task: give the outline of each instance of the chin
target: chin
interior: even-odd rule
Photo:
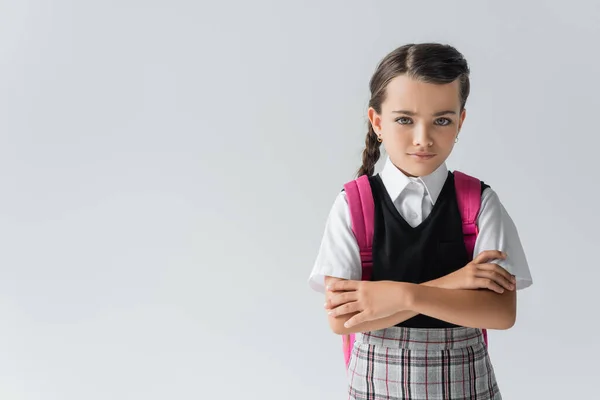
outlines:
[[[399,162],[395,162],[393,157],[391,161],[405,174],[409,176],[418,177],[425,176],[429,175],[435,171],[443,162],[439,162],[444,158],[439,155],[431,159],[427,160],[416,160],[409,156],[399,157]]]
[[[429,165],[421,163],[417,164],[412,163],[406,166],[406,168],[400,168],[404,173],[416,177],[420,177],[429,175],[435,171],[439,166],[437,163],[433,164],[433,163],[429,164]]]

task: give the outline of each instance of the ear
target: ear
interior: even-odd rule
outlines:
[[[460,130],[462,127],[464,121],[466,117],[466,109],[463,109],[460,116],[458,129],[460,133]]]
[[[371,124],[376,134],[380,134],[382,130],[381,122],[381,116],[371,107],[369,107],[368,112],[368,117]]]

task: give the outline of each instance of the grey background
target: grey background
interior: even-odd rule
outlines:
[[[513,2],[281,1],[0,1],[0,398],[13,400],[54,399],[346,399],[341,340],[328,330],[321,295],[309,291],[307,283],[327,215],[337,193],[358,167],[365,134],[369,79],[378,61],[388,52],[407,42],[438,41],[453,44],[466,56],[472,69],[472,92],[461,140],[447,164],[491,183],[516,222],[529,259],[535,285],[519,294],[518,322],[511,330],[490,332],[490,352],[505,399],[595,398],[599,357],[596,289],[600,276],[597,252],[599,218],[597,209],[600,6],[592,1]]]

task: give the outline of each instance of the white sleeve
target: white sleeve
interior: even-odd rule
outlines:
[[[481,207],[477,222],[479,232],[475,246],[474,256],[485,250],[497,250],[505,252],[507,256],[506,260],[495,260],[490,262],[498,264],[516,277],[517,282],[516,286],[517,290],[524,289],[530,286],[533,282],[524,250],[519,237],[517,229],[513,221],[501,202],[497,194],[490,188],[486,188],[483,193]]]
[[[308,282],[310,287],[315,291],[325,293],[324,282],[324,276],[330,276],[344,279],[355,280],[360,280],[362,276],[362,271],[359,248],[355,237],[351,228],[351,222],[349,208],[345,191],[341,191],[338,195],[330,211],[326,224],[319,251]]]

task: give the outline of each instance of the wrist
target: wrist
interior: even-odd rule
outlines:
[[[451,288],[449,287],[448,287],[446,281],[445,276],[437,279],[422,283],[421,285],[430,287],[445,288]]]
[[[421,287],[417,284],[406,283],[406,285],[403,291],[405,296],[400,296],[404,299],[403,310],[409,310],[414,311],[418,300],[419,294]]]

